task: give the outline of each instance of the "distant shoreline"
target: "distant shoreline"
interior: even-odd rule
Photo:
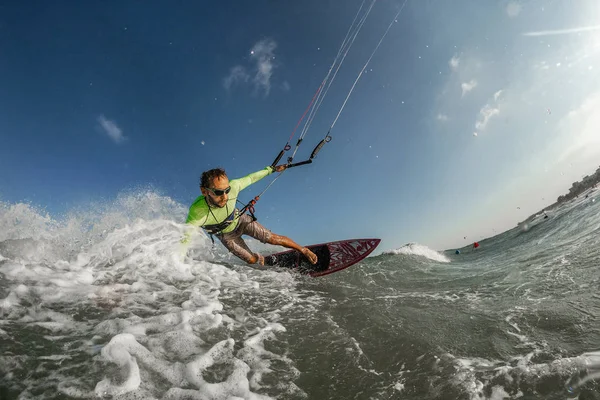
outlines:
[[[567,194],[559,196],[556,202],[529,216],[523,221],[518,223],[517,226],[533,219],[540,214],[551,210],[577,197],[590,189],[595,189],[600,181],[600,166],[593,174],[583,177],[581,181],[577,181],[573,183]]]

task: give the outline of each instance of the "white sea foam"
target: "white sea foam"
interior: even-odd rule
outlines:
[[[434,250],[433,250],[426,246],[415,243],[409,243],[399,248],[391,250],[385,252],[385,254],[408,255],[414,255],[424,257],[434,261],[446,263],[451,261],[445,256]]]
[[[455,364],[454,384],[466,390],[472,400],[486,399],[491,400],[498,400],[506,398],[519,398],[523,393],[508,394],[516,389],[505,387],[516,382],[537,381],[544,377],[553,376],[562,377],[570,375],[574,377],[566,383],[566,387],[572,393],[576,393],[582,385],[591,380],[600,378],[600,352],[585,353],[579,356],[556,359],[547,363],[537,363],[532,362],[535,355],[539,354],[542,350],[536,350],[521,356],[514,357],[510,362],[473,357],[469,358],[456,357],[450,354],[445,354],[442,358]],[[498,385],[497,382],[504,382],[505,386]],[[491,392],[489,397],[485,394]],[[584,374],[579,373],[586,370]]]
[[[289,357],[264,347],[287,329],[278,321],[281,310],[299,308],[301,300],[295,292],[296,281],[288,273],[255,271],[235,262],[232,268],[213,262],[223,256],[213,251],[205,234],[194,235],[188,257],[183,257],[180,240],[187,228],[172,221],[182,219],[182,210],[169,199],[153,194],[139,193],[131,196],[121,196],[115,205],[104,207],[108,211],[91,219],[72,216],[65,221],[57,222],[30,206],[1,204],[0,223],[0,272],[6,286],[5,295],[0,300],[0,320],[9,321],[20,330],[32,329],[37,335],[29,336],[29,346],[48,349],[33,357],[40,363],[36,375],[46,373],[45,379],[29,378],[12,382],[12,372],[24,367],[27,356],[0,355],[0,373],[14,385],[22,387],[21,395],[26,398],[42,388],[74,397],[132,396],[142,398],[254,399],[261,400],[273,398],[263,393],[273,390],[302,393],[292,382],[299,374]],[[279,311],[261,310],[261,298],[271,295],[278,296]],[[287,369],[286,378],[273,383],[271,364],[277,362],[278,371]],[[253,311],[240,307],[241,300],[253,297]],[[0,335],[16,345],[19,341],[3,328]],[[73,370],[73,363],[81,363],[82,354],[95,355]]]

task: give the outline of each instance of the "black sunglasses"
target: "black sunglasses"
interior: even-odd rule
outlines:
[[[230,185],[229,187],[223,190],[210,188],[205,188],[211,192],[216,196],[221,196],[230,192],[231,188]]]

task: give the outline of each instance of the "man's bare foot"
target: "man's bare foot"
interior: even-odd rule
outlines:
[[[264,266],[265,265],[265,261],[264,256],[260,255],[261,254],[256,253],[256,255],[258,258],[257,262],[260,266]]]
[[[305,247],[301,250],[301,251],[304,256],[309,260],[311,264],[316,264],[318,259],[318,257],[312,251]]]

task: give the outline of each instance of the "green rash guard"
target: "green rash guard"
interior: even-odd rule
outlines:
[[[186,223],[199,227],[218,224],[226,220],[236,207],[236,201],[239,194],[243,189],[267,176],[273,172],[273,168],[269,166],[261,170],[250,174],[242,178],[231,180],[229,184],[231,188],[226,206],[221,208],[217,207],[209,207],[204,195],[198,197],[191,206],[186,221]],[[239,221],[239,216],[237,212],[232,223],[220,232],[227,233],[232,231],[236,228]]]

